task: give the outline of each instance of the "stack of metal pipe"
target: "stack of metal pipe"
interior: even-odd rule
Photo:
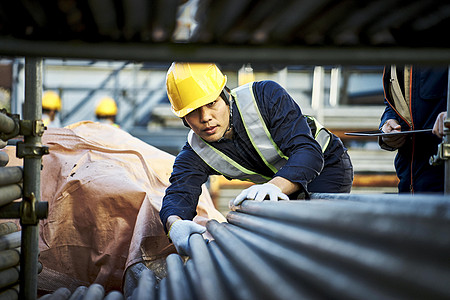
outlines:
[[[21,234],[17,225],[11,222],[0,223],[0,299],[18,299],[19,283],[19,275],[20,253]]]
[[[213,239],[208,240],[197,234],[190,236],[191,256],[186,258],[173,253],[166,258],[167,276],[158,283],[151,270],[146,269],[142,272],[136,289],[126,297],[119,292],[109,293],[104,299],[156,299],[160,300],[171,299],[324,299],[450,299],[450,198],[446,196],[416,195],[359,195],[313,194],[310,201],[255,202],[246,201],[227,215],[228,223],[208,222],[207,228]],[[104,293],[87,295],[88,288],[83,287],[84,297],[75,297],[76,291],[70,299],[103,299]]]
[[[13,222],[5,222],[0,224],[0,299],[18,299],[19,283],[20,247],[21,241],[21,234],[18,225]],[[5,206],[22,197],[22,189],[23,169],[20,167],[6,167],[9,161],[9,157],[6,152],[0,151],[0,211],[4,210]],[[14,121],[0,112],[0,132],[5,133],[10,133],[15,127]],[[5,141],[1,140],[2,147],[6,145]]]
[[[192,254],[189,261],[182,267],[179,259],[167,257],[169,296],[189,290],[192,299],[418,299],[450,299],[450,198],[446,196],[416,195],[351,195],[315,194],[310,201],[268,202],[246,201],[227,215],[228,223],[208,222],[207,227],[214,240],[206,243],[199,235],[193,235],[190,240]],[[190,288],[182,287],[181,281],[191,284]],[[182,269],[186,279],[179,279]],[[177,269],[171,267],[176,260]],[[178,278],[177,284],[173,278]]]

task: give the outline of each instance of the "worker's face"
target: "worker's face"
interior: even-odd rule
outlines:
[[[191,129],[199,136],[208,142],[213,142],[217,141],[224,136],[229,126],[229,107],[220,96],[216,100],[193,111],[184,117]]]

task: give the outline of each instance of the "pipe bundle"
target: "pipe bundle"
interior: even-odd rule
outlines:
[[[246,201],[227,215],[227,224],[212,220],[207,223],[208,231],[214,239],[209,241],[197,233],[190,237],[191,256],[186,258],[173,253],[166,258],[167,276],[158,283],[150,270],[146,269],[141,274],[137,287],[127,299],[194,299],[339,299],[450,299],[450,199],[446,196],[416,195],[341,195],[313,194],[311,200],[264,202]],[[118,291],[104,299],[126,299]],[[96,298],[72,298],[77,299],[103,299],[104,294]]]
[[[21,238],[21,234],[17,225],[11,222],[0,223],[0,299],[18,299],[19,279],[20,248]]]

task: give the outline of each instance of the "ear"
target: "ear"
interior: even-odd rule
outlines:
[[[189,129],[190,127],[188,123],[187,123],[184,117],[180,118],[182,119],[184,126],[188,127]]]

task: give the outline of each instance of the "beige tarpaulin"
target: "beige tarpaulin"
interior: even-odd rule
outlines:
[[[48,128],[42,139],[42,143],[50,147],[50,154],[43,157],[43,167],[41,175],[41,201],[49,201],[49,214],[47,219],[41,221],[40,230],[40,260],[44,267],[39,280],[42,288],[49,289],[60,280],[72,286],[95,283],[101,284],[108,290],[121,288],[122,278],[125,269],[136,262],[149,261],[162,258],[175,251],[165,234],[159,216],[159,211],[175,157],[149,145],[113,126],[90,122],[80,122],[64,128]],[[205,185],[198,204],[196,222],[203,223],[210,219],[216,219],[221,222],[225,221],[224,217],[214,206]]]

